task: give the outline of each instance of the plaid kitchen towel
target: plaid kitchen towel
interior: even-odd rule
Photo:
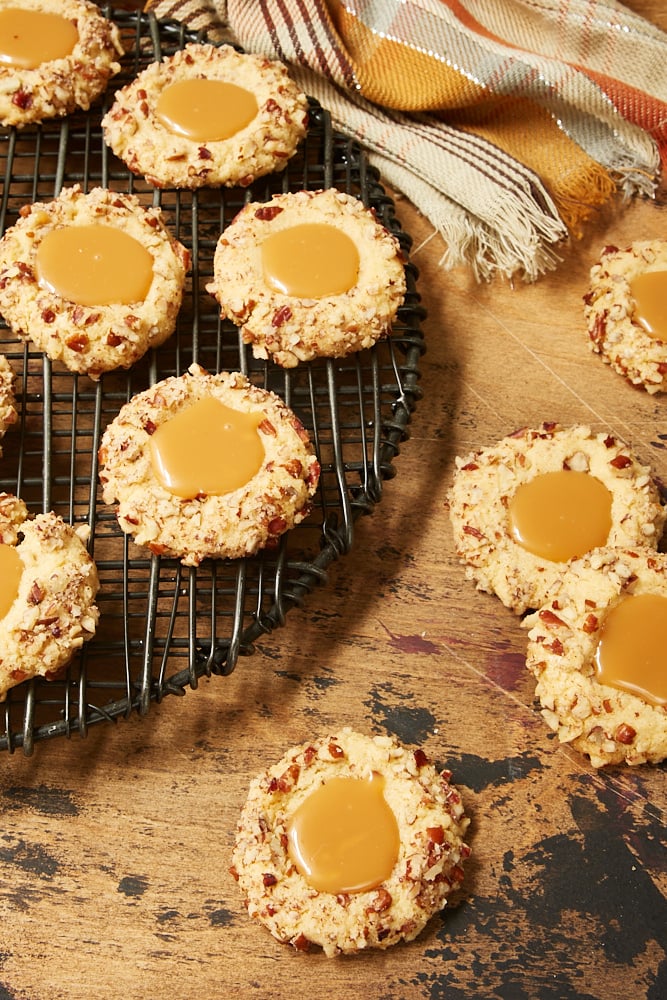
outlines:
[[[586,219],[611,198],[654,194],[662,161],[667,161],[667,35],[616,0],[240,0],[150,0],[148,5],[160,18],[173,18],[289,64],[301,87],[330,111],[335,128],[363,144],[388,185],[405,194],[442,234],[446,247],[443,265],[470,264],[479,279],[499,274],[533,280],[558,262],[558,245],[569,236],[579,236]]]

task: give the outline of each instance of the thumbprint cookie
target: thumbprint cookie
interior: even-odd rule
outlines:
[[[106,143],[134,174],[142,175],[153,186],[192,189],[204,187],[237,186],[246,187],[259,177],[283,170],[307,131],[308,100],[292,80],[284,64],[256,55],[238,52],[233,46],[192,43],[161,61],[152,63],[129,84],[117,92],[114,103],[101,121]]]
[[[609,246],[604,249],[598,263],[591,268],[589,289],[584,298],[584,312],[591,349],[629,382],[652,394],[667,391],[667,240],[655,239],[650,241],[635,242],[625,249]]]
[[[328,956],[371,948],[386,949],[401,940],[413,940],[463,882],[463,864],[471,852],[464,839],[469,822],[458,790],[450,782],[451,772],[437,770],[421,749],[409,749],[388,736],[369,737],[345,728],[336,733],[292,748],[277,762],[253,780],[237,826],[231,871],[243,894],[250,916],[265,926],[276,939],[304,952],[317,945]]]
[[[4,355],[0,355],[0,441],[8,428],[17,422],[18,416],[14,391],[14,375],[11,367],[7,359]],[[3,451],[0,447],[0,457]]]
[[[589,756],[592,765],[660,763],[667,755],[667,555],[644,548],[600,549],[570,563],[544,606],[523,620],[528,632],[527,666],[536,679],[536,693],[545,723],[557,734],[558,740]]]
[[[236,558],[254,554],[259,550],[276,545],[280,536],[307,517],[319,478],[320,467],[302,423],[280,398],[273,393],[251,384],[240,372],[211,374],[194,364],[185,375],[166,379],[131,398],[104,432],[99,453],[104,502],[116,505],[120,528],[155,554],[179,558],[184,565],[197,566],[205,558]]]
[[[151,348],[159,346],[173,333],[189,265],[189,253],[168,231],[159,208],[143,207],[136,196],[96,187],[86,194],[79,186],[63,189],[55,200],[23,207],[18,222],[7,230],[0,241],[0,311],[17,336],[31,341],[53,361],[62,362],[70,371],[87,374],[96,381],[105,372],[131,366]]]
[[[272,360],[286,369],[318,357],[342,357],[369,347],[388,334],[406,291],[405,271],[400,247],[397,240],[357,198],[334,189],[278,194],[267,202],[249,202],[219,237],[214,260],[214,279],[207,289],[217,299],[222,315],[240,327],[244,342],[251,345],[254,357]]]
[[[52,512],[29,517],[25,504],[17,497],[2,492],[0,496],[0,700],[4,700],[8,690],[24,680],[38,676],[53,679],[60,674],[77,650],[95,634],[99,615],[95,601],[99,585],[96,567],[86,548],[87,528],[73,528]]]
[[[117,26],[103,16],[98,5],[87,0],[0,0],[0,123],[6,126],[21,126],[67,115],[78,109],[87,110],[95,99],[104,92],[110,79],[120,71],[118,59],[124,53]]]
[[[601,546],[644,546],[657,549],[667,513],[660,501],[660,493],[648,467],[642,464],[622,441],[607,433],[594,433],[586,426],[563,427],[546,422],[536,429],[523,429],[492,446],[457,459],[455,475],[447,499],[459,560],[479,590],[496,594],[505,606],[519,614],[541,607],[571,560]]]

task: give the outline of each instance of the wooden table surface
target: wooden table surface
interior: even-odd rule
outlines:
[[[409,203],[397,196],[398,219],[412,236],[426,318],[421,401],[378,510],[358,524],[354,550],[331,568],[328,581],[227,678],[211,678],[181,699],[168,699],[140,717],[92,728],[87,738],[55,739],[38,744],[32,757],[6,753],[0,772],[0,998],[246,998],[447,998],[654,1000],[667,995],[664,817],[665,767],[595,770],[579,755],[556,744],[533,706],[533,685],[523,665],[525,637],[516,618],[493,597],[476,592],[457,563],[444,501],[457,455],[545,419],[590,425],[620,435],[667,482],[665,400],[632,388],[588,350],[581,302],[589,269],[602,245],[666,235],[667,215],[664,198],[602,213],[583,238],[566,250],[560,269],[533,285],[477,284],[465,269],[446,273],[438,266],[443,244]],[[472,820],[469,837],[473,851],[461,892],[415,942],[391,950],[331,960],[318,953],[296,953],[250,921],[228,869],[234,830],[250,778],[292,745],[344,725],[370,733],[393,733],[451,769]],[[630,5],[667,29],[667,13],[661,0],[638,0]]]

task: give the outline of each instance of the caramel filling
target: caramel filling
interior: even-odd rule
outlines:
[[[257,428],[263,419],[262,413],[246,413],[230,408],[215,398],[207,397],[192,404],[159,427],[150,439],[150,455],[153,471],[160,484],[173,495],[189,499],[205,495],[223,495],[246,485],[258,472],[265,457],[264,447]]]
[[[33,69],[46,62],[66,57],[71,54],[79,39],[78,30],[73,22],[57,14],[46,13],[34,10],[25,10],[17,7],[0,10],[0,65],[9,66],[19,69]]]
[[[667,705],[667,597],[653,594],[641,594],[624,597],[610,612],[604,620],[595,657],[598,681],[631,693],[655,705]]]
[[[361,892],[378,886],[390,876],[398,857],[400,841],[397,821],[383,794],[384,778],[374,773],[371,780],[344,777],[334,778],[322,785],[304,800],[288,822],[288,853],[297,868],[311,886],[318,891],[336,894]]]
[[[667,270],[642,272],[630,282],[630,289],[634,302],[634,318],[652,338],[667,341]]]
[[[113,304],[130,304],[143,301],[148,293],[153,279],[153,257],[138,241],[121,230],[111,225],[92,224],[67,226],[49,231],[39,245],[36,254],[36,269],[40,285],[68,300],[85,306],[101,306]]]
[[[236,85],[221,81],[197,78],[174,82],[166,87],[159,96],[155,110],[158,120],[171,132],[196,141],[214,141],[226,139],[241,131],[258,114],[258,106],[255,96],[250,92]]]
[[[563,562],[582,555],[594,548],[606,544],[611,527],[611,494],[601,481],[588,473],[568,471],[558,471],[541,474],[518,488],[509,506],[509,522],[511,535],[518,544],[536,556],[556,562]]]
[[[14,546],[0,543],[0,621],[6,616],[16,599],[23,570],[23,563],[17,550]]]
[[[290,296],[312,298],[343,294],[356,284],[359,270],[359,253],[353,240],[335,226],[317,223],[302,224],[277,231],[263,241],[261,249],[264,280],[270,288]]]

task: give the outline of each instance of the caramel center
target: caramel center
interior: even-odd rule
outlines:
[[[556,562],[565,562],[606,543],[611,527],[611,494],[601,481],[588,473],[568,471],[558,471],[538,475],[518,488],[509,506],[509,522],[511,534],[516,542],[534,555]]]
[[[85,306],[103,306],[117,303],[128,304],[144,301],[153,280],[153,257],[138,241],[121,230],[111,225],[92,224],[67,226],[49,231],[39,245],[36,254],[37,275],[40,285],[68,300]]]
[[[630,284],[630,289],[634,302],[634,318],[652,338],[667,341],[667,270],[643,272],[635,277]]]
[[[6,8],[0,12],[0,65],[9,66],[19,69],[33,69],[44,63],[69,56],[80,38],[73,22],[57,14],[17,8]]]
[[[265,457],[264,447],[257,428],[263,419],[262,413],[246,413],[230,408],[215,398],[207,397],[192,404],[159,427],[150,439],[150,457],[155,476],[165,489],[176,496],[189,499],[205,495],[223,495],[246,485],[258,472]]]
[[[280,230],[272,234],[263,241],[261,250],[264,279],[268,286],[279,292],[296,297],[313,298],[343,294],[356,284],[359,270],[359,253],[353,240],[335,226],[317,223],[306,223]]]
[[[15,546],[0,543],[0,621],[6,616],[17,596],[20,581],[23,571],[23,563]]]
[[[296,867],[314,889],[335,894],[361,892],[378,886],[390,876],[398,857],[400,842],[397,821],[383,794],[384,778],[374,773],[371,780],[343,777],[333,778],[311,793],[294,812],[288,823],[288,852]]]
[[[244,128],[258,114],[258,105],[255,96],[244,88],[223,81],[195,78],[175,82],[166,87],[159,96],[155,110],[157,118],[169,131],[196,141],[215,141],[229,138]]]
[[[653,594],[640,594],[625,597],[608,614],[603,624],[596,653],[597,680],[601,683],[625,690],[655,705],[667,705],[667,597]]]

